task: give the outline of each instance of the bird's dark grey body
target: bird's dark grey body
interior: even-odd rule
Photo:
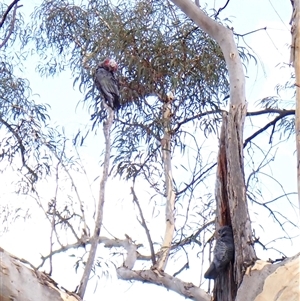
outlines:
[[[114,74],[114,69],[110,67],[110,62],[113,61],[114,65],[115,63],[113,60],[107,59],[104,62],[100,63],[96,70],[94,78],[94,81],[97,88],[102,94],[104,98],[106,103],[114,110],[115,110],[119,109],[120,105],[120,98],[118,82],[117,81]],[[117,64],[116,66],[117,69]]]
[[[219,274],[225,270],[225,269],[231,260],[232,261],[234,254],[234,246],[233,235],[231,227],[227,226],[223,226],[218,230],[218,234],[219,236],[216,241],[216,245],[215,245],[213,262],[211,264],[209,268],[204,275],[205,278],[210,279],[216,279]]]

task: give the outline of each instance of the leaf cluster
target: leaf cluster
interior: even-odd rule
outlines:
[[[3,61],[0,65],[0,71],[1,75],[0,82],[0,130],[1,134],[0,147],[0,161],[4,164],[14,166],[18,166],[17,169],[21,171],[24,170],[23,174],[32,185],[39,178],[49,173],[50,169],[50,158],[46,150],[53,145],[59,145],[56,131],[46,126],[49,119],[48,110],[50,106],[42,104],[36,104],[32,99],[32,95],[28,80],[15,76],[13,72],[13,67],[8,63]],[[1,169],[5,169],[4,165]]]
[[[104,0],[94,0],[84,4],[76,4],[70,1],[45,1],[34,13],[33,33],[30,40],[34,40],[36,47],[44,62],[39,68],[43,74],[49,75],[54,74],[69,65],[75,78],[74,84],[78,84],[81,91],[85,91],[85,99],[93,118],[93,129],[106,117],[106,110],[101,104],[102,100],[95,89],[92,81],[93,71],[99,61],[108,56],[115,58],[119,65],[119,77],[122,100],[122,108],[119,112],[114,131],[115,137],[114,145],[117,151],[115,162],[121,162],[120,171],[124,170],[124,162],[131,162],[138,153],[138,148],[147,148],[147,160],[157,161],[157,157],[154,153],[162,136],[163,128],[162,108],[170,91],[174,94],[170,130],[180,149],[184,149],[181,136],[186,134],[178,124],[194,127],[196,121],[200,120],[198,125],[208,134],[216,130],[220,121],[219,107],[226,104],[220,101],[229,90],[226,65],[220,47],[168,1],[121,1],[116,5]],[[208,110],[211,115],[205,115]],[[51,49],[52,56],[48,55]]]

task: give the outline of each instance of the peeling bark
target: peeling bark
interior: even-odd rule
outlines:
[[[218,164],[218,170],[216,186],[216,192],[217,214],[216,226],[232,225],[234,237],[235,249],[235,258],[232,277],[231,267],[229,271],[219,276],[215,283],[214,296],[215,300],[234,300],[238,286],[241,284],[246,267],[254,263],[256,259],[255,252],[251,241],[252,233],[248,210],[244,177],[243,146],[243,129],[246,112],[245,83],[245,78],[241,61],[236,45],[234,41],[232,31],[213,20],[209,17],[190,0],[171,0],[203,30],[215,40],[221,48],[228,68],[230,87],[230,107],[228,115],[224,114],[219,153]]]
[[[299,215],[300,219],[300,0],[292,0],[293,8],[293,12],[291,20],[292,27],[291,28],[292,37],[291,50],[291,57],[290,59],[295,69],[295,76],[296,98],[295,126],[296,130],[296,138],[297,160],[297,181],[298,193]]]

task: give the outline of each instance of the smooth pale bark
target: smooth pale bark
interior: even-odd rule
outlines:
[[[164,239],[158,255],[157,261],[154,267],[159,271],[163,271],[165,268],[167,263],[172,242],[175,228],[174,212],[175,206],[175,196],[172,171],[171,156],[171,101],[174,99],[167,99],[169,101],[163,104],[163,117],[164,135],[161,141],[162,157],[164,169],[166,194],[166,202],[165,221],[166,225]]]
[[[276,264],[271,264],[260,260],[256,262],[255,266],[247,271],[244,277],[243,282],[237,293],[236,301],[265,301],[269,300],[284,301],[299,301],[300,293],[300,286],[299,282],[300,278],[300,253],[293,257],[288,258],[281,262]]]
[[[99,196],[96,213],[97,213],[95,224],[95,227],[93,235],[91,239],[91,247],[88,258],[81,281],[80,282],[78,293],[81,298],[85,297],[84,296],[89,279],[90,274],[94,265],[94,262],[97,250],[99,239],[103,218],[103,210],[105,198],[105,189],[108,178],[108,173],[110,160],[111,148],[110,133],[114,118],[114,111],[105,104],[107,108],[108,114],[109,114],[107,120],[104,121],[103,126],[103,131],[105,139],[105,153],[103,167],[103,172],[102,177],[100,183]]]
[[[0,248],[0,301],[7,301],[17,300],[26,301],[63,301],[61,300],[69,301],[76,301],[81,300],[78,296],[72,293],[59,290],[56,283],[46,274],[29,268],[22,263],[20,259],[17,258]]]
[[[171,290],[183,296],[192,300],[203,301],[210,301],[212,297],[203,290],[191,283],[183,281],[176,277],[170,275],[163,272],[160,272],[156,270],[137,270],[133,271],[128,269],[124,267],[120,267],[117,271],[118,278],[125,280],[130,281],[134,280],[149,283],[155,284],[160,286],[164,286],[166,289]]]

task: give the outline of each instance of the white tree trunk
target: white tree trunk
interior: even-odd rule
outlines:
[[[246,272],[242,283],[238,290],[237,294],[236,301],[264,301],[268,300],[287,301],[299,301],[300,253],[293,257],[276,264],[272,264],[261,261],[257,261],[254,267]],[[59,290],[57,284],[48,275],[32,269],[23,264],[24,260],[19,259],[0,248],[0,301],[7,301],[15,300],[26,301],[80,301],[81,299],[73,293]],[[118,276],[124,280],[133,280],[151,283],[170,289],[187,298],[198,301],[207,301],[211,300],[211,296],[198,287],[190,283],[185,282],[177,278],[162,272],[158,274],[157,270],[147,270],[135,271],[131,270],[132,263],[129,268],[122,266],[117,270]],[[103,237],[99,239],[107,246],[124,247],[128,250],[128,256],[133,257],[130,253],[135,252],[133,247],[127,248],[131,243],[128,239],[121,241],[111,240]]]
[[[72,293],[59,290],[56,283],[46,274],[32,269],[26,266],[17,258],[5,251],[0,246],[0,301],[7,301],[17,300],[22,301],[60,301],[64,300],[71,301],[76,301],[81,300],[78,296]]]

